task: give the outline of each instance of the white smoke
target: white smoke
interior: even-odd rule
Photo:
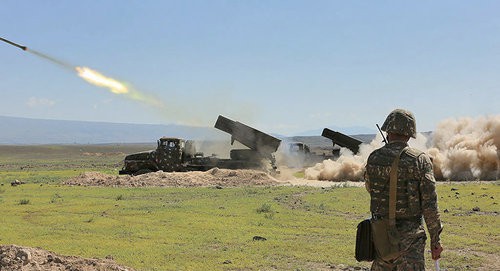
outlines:
[[[433,162],[435,177],[440,180],[444,179],[457,181],[464,180],[497,180],[500,176],[500,115],[475,118],[462,118],[445,120],[439,123],[430,140],[422,134],[417,134],[417,138],[409,140],[409,145],[425,152],[432,158]],[[309,179],[339,181],[363,181],[363,171],[369,154],[374,150],[382,146],[382,138],[378,133],[376,137],[370,144],[361,144],[359,153],[355,155],[347,149],[342,148],[340,157],[336,160],[326,160],[305,170],[305,177]]]
[[[307,155],[303,150],[299,150],[296,144],[300,144],[300,143],[283,139],[278,149],[275,154],[276,163],[279,165],[283,165],[292,168],[302,168],[306,165],[307,161]]]

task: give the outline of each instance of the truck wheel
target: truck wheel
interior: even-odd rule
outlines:
[[[141,169],[137,171],[133,174],[131,175],[135,176],[149,173],[153,172],[152,170],[148,169]]]

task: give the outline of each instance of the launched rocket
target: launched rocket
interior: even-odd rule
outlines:
[[[23,46],[8,40],[0,37],[0,41],[1,40],[9,44],[17,47],[25,51],[28,49],[26,46]]]
[[[25,51],[49,61],[77,74],[79,76],[89,83],[99,87],[107,88],[111,93],[116,94],[123,95],[128,98],[134,100],[148,104],[162,109],[166,108],[163,102],[154,96],[143,93],[125,83],[110,77],[106,76],[99,72],[84,66],[75,66],[43,53],[42,53],[0,37],[0,40],[9,44],[17,47]]]

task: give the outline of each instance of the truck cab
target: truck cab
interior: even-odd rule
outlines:
[[[119,174],[124,174],[137,175],[161,170],[167,172],[180,171],[184,171],[186,165],[196,154],[196,150],[193,141],[169,137],[162,137],[157,142],[157,146],[156,150],[152,150],[128,155],[125,157],[123,169],[119,171]]]

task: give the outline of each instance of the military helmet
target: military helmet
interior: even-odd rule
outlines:
[[[395,109],[388,115],[386,119],[381,128],[382,131],[403,135],[410,137],[416,138],[416,123],[414,115],[410,111],[402,109]]]

